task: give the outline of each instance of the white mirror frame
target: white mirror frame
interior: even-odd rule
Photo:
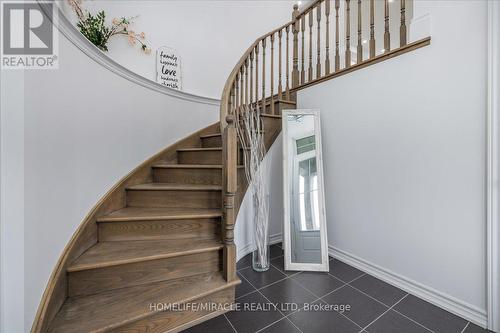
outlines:
[[[322,152],[320,112],[318,109],[304,109],[300,110],[283,110],[282,115],[283,151],[283,159],[284,213],[284,227],[283,225],[284,235],[283,241],[284,249],[284,264],[285,270],[300,271],[329,271],[329,265],[326,218],[325,204],[323,167]],[[321,252],[321,263],[292,263],[291,258],[290,202],[289,194],[291,189],[291,185],[289,181],[289,173],[288,166],[289,160],[288,151],[289,147],[287,119],[289,115],[314,115],[314,120],[315,142],[317,147],[316,152],[319,186],[320,230]]]

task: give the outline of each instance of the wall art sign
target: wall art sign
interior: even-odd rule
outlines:
[[[162,46],[157,49],[157,60],[156,64],[157,72],[156,81],[161,84],[173,89],[182,90],[181,60],[179,55],[175,49],[168,47]]]

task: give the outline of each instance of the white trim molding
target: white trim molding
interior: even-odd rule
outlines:
[[[330,245],[329,246],[329,254],[333,257],[361,270],[362,271],[420,298],[476,324],[483,327],[486,327],[486,313],[484,310],[429,287],[375,264]]]
[[[486,311],[475,306],[415,281],[375,264],[337,248],[332,245],[328,245],[328,251],[329,255],[381,280],[448,311],[482,327],[486,327],[488,316]],[[248,244],[238,251],[238,260],[253,251],[253,244]],[[282,241],[282,234],[275,234],[270,236],[270,244],[278,243]]]
[[[76,28],[65,16],[61,9],[58,6],[58,19],[56,25],[59,30],[66,38],[91,59],[112,72],[134,83],[142,86],[148,89],[173,97],[198,103],[219,106],[221,100],[213,98],[197,95],[170,88],[148,79],[124,67],[113,60],[84,37]],[[41,4],[42,9],[44,9],[43,5]]]
[[[256,249],[254,244],[253,243],[249,243],[241,247],[237,248],[237,261],[238,261],[242,258]],[[279,234],[274,234],[269,236],[269,243],[270,245],[282,242],[282,233],[277,233]]]
[[[486,189],[487,204],[486,207],[486,229],[487,253],[486,257],[487,269],[486,283],[487,315],[487,328],[496,332],[500,332],[500,238],[499,234],[500,230],[498,209],[499,201],[499,166],[498,159],[500,146],[498,141],[499,139],[499,119],[500,112],[499,91],[500,87],[499,83],[500,69],[499,61],[500,55],[500,2],[493,0],[488,0],[488,67],[487,71],[488,75],[487,80],[487,145],[486,150],[487,160],[486,166],[487,170]]]

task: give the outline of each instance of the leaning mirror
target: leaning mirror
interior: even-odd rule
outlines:
[[[329,271],[326,222],[324,199],[323,170],[322,163],[320,117],[319,110],[284,110],[282,117],[283,124],[283,153],[284,197],[284,228],[285,270]]]

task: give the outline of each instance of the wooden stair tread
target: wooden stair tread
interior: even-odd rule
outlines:
[[[203,135],[199,137],[203,139],[205,138],[209,138],[221,136],[221,134],[219,133],[215,134],[213,134]],[[265,131],[261,131],[259,132],[265,133]],[[293,102],[294,104],[296,103],[294,102]]]
[[[72,297],[67,299],[52,323],[49,332],[53,333],[58,332],[70,333],[81,332],[102,332],[159,313],[150,309],[150,304],[182,304],[196,300],[222,290],[233,287],[241,282],[238,280],[227,282],[223,279],[221,272],[215,272],[148,284],[114,290],[88,296]]]
[[[279,102],[283,103],[296,105],[296,101],[290,100],[279,98],[280,99],[275,99],[275,102]]]
[[[277,115],[265,114],[261,114],[261,117],[265,117],[272,118],[280,119],[282,118],[281,115]]]
[[[220,164],[211,165],[207,164],[208,165],[196,164],[158,164],[151,166],[154,168],[176,169],[222,169],[222,165]]]
[[[70,272],[107,267],[131,263],[172,257],[198,253],[222,249],[222,244],[219,240],[207,239],[193,241],[192,239],[179,239],[177,240],[158,240],[136,241],[121,241],[99,242],[87,250],[68,267],[67,271]]]
[[[158,164],[151,166],[154,168],[175,169],[222,169],[223,166],[220,164],[211,164],[213,165],[207,164],[208,165],[200,164],[169,164],[165,163],[167,164]],[[238,168],[244,168],[244,165],[237,165]]]
[[[98,218],[96,222],[116,222],[135,221],[168,220],[192,219],[199,218],[214,218],[222,216],[222,211],[219,209],[206,209],[184,208],[151,208],[131,207],[127,207],[113,212],[111,214]]]
[[[221,136],[221,133],[215,133],[213,134],[201,135],[200,138],[209,138]]]
[[[217,147],[203,148],[198,147],[194,148],[187,148],[177,149],[178,152],[185,152],[208,151],[222,151],[222,147]]]
[[[296,105],[296,102],[291,100],[288,100],[280,98],[276,98],[272,101],[275,103],[283,103],[287,104]],[[270,104],[272,99],[268,98],[266,100],[266,106]]]
[[[222,186],[218,185],[196,184],[187,184],[165,183],[148,183],[144,184],[140,184],[132,186],[127,188],[127,190],[142,190],[157,191],[172,190],[195,191],[218,191],[222,190]]]

